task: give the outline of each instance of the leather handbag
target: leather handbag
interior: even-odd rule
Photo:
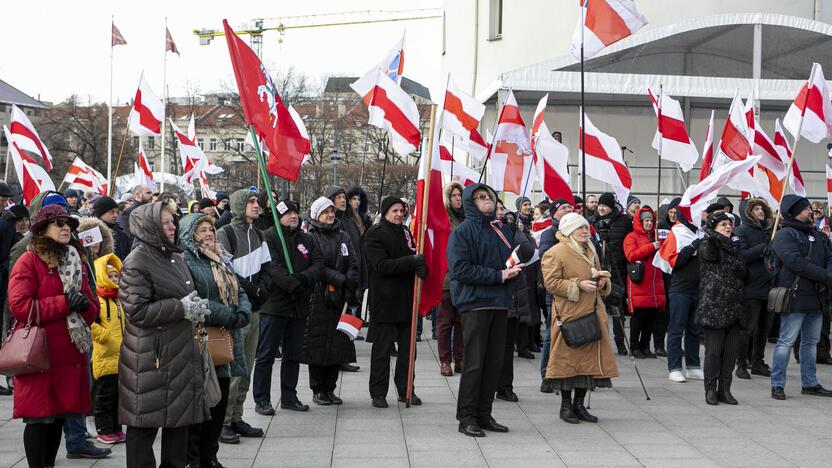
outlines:
[[[798,289],[800,275],[795,275],[793,283],[790,287],[774,287],[769,290],[767,304],[767,311],[771,313],[789,313],[791,308],[791,302]],[[814,242],[810,242],[808,252],[805,258],[808,262],[811,257],[811,254]]]
[[[587,344],[601,339],[601,333],[600,324],[597,315],[597,292],[596,292],[593,309],[591,313],[577,319],[567,322],[563,322],[559,314],[555,310],[556,319],[556,323],[564,340],[568,347],[573,348],[578,348]]]
[[[210,353],[214,366],[219,366],[228,364],[234,360],[233,342],[233,338],[230,332],[224,328],[218,327],[204,327],[207,334],[207,347]]]
[[[205,405],[209,408],[215,407],[221,400],[222,394],[216,373],[215,365],[212,358],[208,345],[208,334],[205,327],[200,326],[197,329],[195,337],[200,354],[202,368],[204,381],[203,383],[204,389],[204,399]]]
[[[50,367],[46,333],[41,327],[37,300],[33,298],[32,303],[26,323],[22,325],[16,321],[10,329],[3,341],[0,351],[0,375],[14,376],[48,371]]]
[[[627,269],[628,275],[632,283],[639,284],[643,281],[644,277],[644,264],[639,261],[637,262],[627,264]]]

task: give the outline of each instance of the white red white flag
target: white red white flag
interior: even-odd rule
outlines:
[[[70,165],[62,182],[68,184],[68,189],[75,189],[85,191],[95,191],[105,196],[108,191],[108,183],[105,176],[88,165],[79,157],[76,157],[72,164]]]
[[[689,220],[698,225],[701,214],[710,202],[712,200],[717,197],[719,191],[736,178],[745,175],[750,179],[749,170],[755,166],[760,160],[760,156],[750,156],[746,158],[738,161],[730,160],[716,169],[707,177],[702,181],[687,188],[682,197],[682,199],[678,206],[684,209],[689,209],[690,216]]]
[[[448,176],[449,179],[461,183],[463,187],[475,183],[479,180],[479,172],[476,171],[466,166],[465,163],[455,160],[451,150],[447,147],[444,141],[437,146],[439,147],[434,149],[434,158],[438,153],[439,161],[443,175]]]
[[[533,160],[529,135],[520,113],[518,105],[512,91],[509,91],[507,98],[502,107],[493,143],[489,152],[490,162],[488,166],[491,177],[491,187],[498,192],[508,192],[523,196],[533,188],[530,178],[534,177]]]
[[[704,180],[709,175],[714,159],[714,112],[712,109],[708,128],[706,134],[706,138],[702,153],[703,155],[702,164],[700,170],[699,181]]]
[[[698,238],[703,237],[703,233],[700,229],[694,232],[678,220],[675,225],[671,227],[670,231],[665,239],[656,255],[654,256],[652,264],[667,274],[671,274],[675,265],[679,254],[683,248],[689,245]]]
[[[780,158],[784,161],[784,165],[787,165],[792,155],[790,146],[787,138],[780,124],[780,120],[778,118],[775,123],[775,131],[774,144]],[[789,179],[791,189],[796,194],[803,197],[807,197],[807,194],[803,178],[799,168],[797,159],[795,158],[792,163],[792,175]]]
[[[826,165],[826,185],[828,206],[832,208],[832,168],[828,165]]]
[[[584,170],[582,166],[583,162],[582,152],[586,152],[586,175],[600,181],[611,185],[620,204],[626,204],[632,185],[632,177],[624,161],[620,145],[615,138],[602,132],[592,124],[589,116],[585,116],[586,126],[585,137],[581,139],[579,130],[579,152],[578,159],[580,172]],[[582,140],[586,139],[586,148],[584,151]]]
[[[574,198],[569,184],[568,161],[569,152],[567,148],[555,139],[551,134],[544,120],[548,99],[547,93],[539,102],[534,115],[531,134],[531,144],[537,171],[537,178],[541,185],[544,193],[549,199],[554,200],[562,197],[574,205]]]
[[[5,126],[3,126],[4,133],[7,141],[9,154],[13,163],[18,180],[21,185],[25,204],[30,205],[33,199],[42,192],[48,190],[55,190],[54,184],[47,173],[33,158],[23,151],[13,139],[10,130]]]
[[[442,129],[459,138],[454,138],[454,144],[459,144],[465,148],[467,152],[480,161],[487,155],[488,145],[477,129],[485,111],[484,105],[457,87],[449,74],[440,119]]]
[[[683,112],[680,103],[663,92],[660,97],[662,103],[658,103],[658,99],[648,87],[648,93],[657,117],[657,129],[652,144],[653,148],[659,151],[662,159],[678,163],[684,173],[691,170],[699,157],[699,153],[695,145],[689,136],[685,125]]]
[[[166,40],[165,51],[168,52],[172,52],[178,55],[180,55],[180,54],[176,45],[172,38],[172,37],[168,28],[166,26]]]
[[[786,176],[787,169],[786,165],[779,152],[775,147],[774,143],[761,127],[760,123],[756,121],[754,114],[752,96],[746,100],[744,109],[749,129],[749,132],[752,136],[752,154],[762,156],[759,165],[767,168],[777,179],[781,179]]]
[[[210,188],[205,171],[198,171],[199,178],[202,197],[212,199],[210,200],[216,201],[217,192],[210,189]]]
[[[788,110],[783,120],[783,126],[796,138],[803,137],[814,143],[819,143],[822,139],[832,137],[832,105],[828,87],[820,64],[814,62],[809,81],[804,84]],[[801,117],[803,121],[801,127]]]
[[[137,160],[134,166],[134,186],[145,185],[155,192],[156,188],[152,172],[141,141],[139,139],[139,146]]]
[[[47,171],[51,171],[53,166],[53,160],[51,154],[30,120],[22,110],[13,104],[12,109],[10,127],[10,136],[17,145],[18,149],[32,153],[40,157]]]
[[[195,176],[195,169],[199,166],[207,173],[214,175],[224,172],[222,168],[209,161],[203,151],[195,142],[194,138],[184,135],[172,119],[168,119],[177,139],[181,162],[183,169],[183,174],[180,178],[185,184],[190,184]],[[190,134],[192,127],[195,135],[195,128],[192,116],[189,126],[189,132]],[[204,161],[204,165],[200,165],[200,161]]]
[[[378,67],[393,81],[398,85],[400,85],[403,72],[404,62],[404,47],[405,37],[404,33],[401,39],[396,45],[379,64]]]
[[[111,35],[111,47],[119,45],[125,45],[128,43],[123,36],[120,31],[115,25],[114,23],[111,23],[112,28]]]
[[[164,113],[164,110],[162,102],[149,86],[142,73],[139,84],[130,113],[129,120],[129,130],[134,134],[141,137],[150,136],[161,136],[161,124]]]
[[[415,151],[420,144],[421,134],[419,127],[419,112],[416,104],[410,96],[380,69],[375,67],[349,86],[362,98],[368,109],[370,125],[387,130],[391,144],[396,152],[402,156],[406,156]]]
[[[580,0],[581,6],[581,15],[578,20],[577,29],[573,35],[571,48],[573,56],[577,59],[581,59],[581,47],[583,43],[583,53],[585,59],[593,57],[605,47],[631,35],[647,24],[647,20],[637,9],[633,0]]]
[[[723,131],[719,147],[720,153],[735,161],[744,159],[749,156],[752,152],[753,131],[749,128],[748,121],[744,111],[744,106],[737,92],[733,99]]]
[[[358,317],[348,314],[341,314],[338,324],[336,329],[344,333],[349,337],[351,341],[356,339],[363,325],[363,321]]]

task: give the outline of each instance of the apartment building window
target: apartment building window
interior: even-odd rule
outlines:
[[[202,150],[204,151],[204,138],[197,138],[196,142],[198,147]]]
[[[502,28],[503,6],[503,0],[489,0],[489,31],[488,40],[498,40],[502,38]]]
[[[224,151],[230,151],[231,149],[231,139],[224,139],[223,144],[224,142]]]
[[[140,141],[140,137],[136,136],[132,137],[132,144],[134,148],[138,148]]]
[[[154,149],[155,147],[155,137],[148,137],[147,142],[147,148],[150,149]]]
[[[245,140],[243,139],[237,139],[236,142],[236,147],[237,151],[242,153],[243,152],[245,151]]]
[[[210,138],[209,143],[209,151],[216,151],[217,149],[217,139],[215,138]]]

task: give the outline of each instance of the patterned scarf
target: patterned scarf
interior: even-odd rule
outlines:
[[[221,302],[226,305],[238,306],[238,283],[232,270],[226,264],[220,256],[208,246],[202,246],[199,251],[209,260],[211,267],[214,280],[218,288]]]
[[[82,268],[84,268],[80,255],[74,246],[68,245],[64,255],[59,261],[57,268],[60,278],[63,284],[63,290],[65,294],[71,292],[81,292],[82,288]],[[70,338],[80,353],[88,353],[92,348],[92,341],[91,332],[85,321],[78,312],[70,312],[66,318],[67,327]]]

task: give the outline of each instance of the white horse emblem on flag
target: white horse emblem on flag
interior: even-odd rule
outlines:
[[[273,81],[262,63],[260,65],[261,71],[265,80],[265,84],[258,86],[257,93],[260,97],[260,101],[263,102],[265,98],[268,102],[270,118],[273,128],[276,127],[278,121],[277,100],[277,95],[278,95],[276,87]]]

